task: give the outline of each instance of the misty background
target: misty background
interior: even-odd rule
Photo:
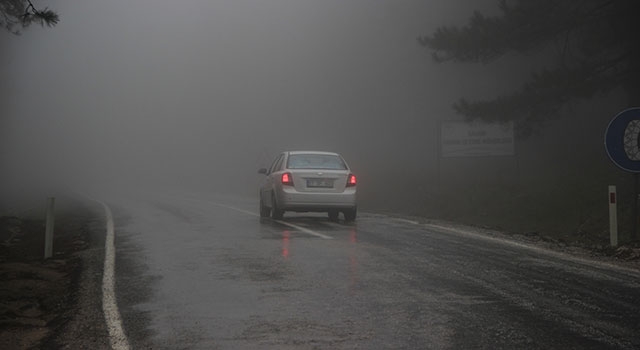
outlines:
[[[496,0],[422,1],[237,1],[66,1],[37,2],[60,13],[60,23],[52,29],[33,27],[18,36],[0,33],[0,163],[4,188],[18,191],[46,183],[83,188],[148,186],[156,189],[179,188],[200,191],[255,195],[261,178],[256,169],[268,166],[277,153],[287,150],[327,150],[341,153],[359,178],[360,208],[446,218],[522,230],[555,230],[572,234],[588,229],[604,234],[608,184],[619,184],[622,197],[632,177],[614,168],[603,149],[603,135],[609,120],[628,105],[625,97],[612,94],[587,103],[572,103],[565,113],[585,117],[551,121],[541,134],[517,140],[515,157],[438,159],[438,121],[460,119],[450,107],[461,95],[473,99],[491,98],[517,88],[533,69],[544,66],[547,58],[507,56],[490,65],[436,64],[416,39],[443,25],[464,24],[475,9],[489,15],[497,11]]]

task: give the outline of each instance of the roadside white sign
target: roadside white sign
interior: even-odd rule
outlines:
[[[501,124],[493,124],[477,122],[451,121],[443,121],[441,124],[441,157],[469,157],[492,156],[511,156],[515,154],[515,142],[513,124],[512,122]]]

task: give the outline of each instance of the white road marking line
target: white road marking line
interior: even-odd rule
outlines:
[[[557,252],[549,249],[532,245],[526,243],[522,243],[496,237],[489,236],[485,234],[471,231],[466,229],[449,227],[437,224],[426,223],[422,224],[416,221],[404,219],[397,219],[397,220],[436,230],[436,231],[447,234],[452,234],[460,236],[465,236],[523,249],[535,252],[539,254],[556,258],[561,260],[570,261],[594,267],[617,271],[618,272],[632,275],[636,277],[640,275],[637,270],[605,262],[588,259],[570,255],[561,252]]]
[[[296,229],[306,233],[320,238],[327,239],[333,239],[333,237],[328,236],[311,230],[297,225],[293,224],[280,220],[274,220],[274,221],[279,223]]]
[[[252,216],[259,217],[259,214],[254,212],[252,212],[234,207],[229,206],[217,203],[212,202],[208,202],[215,205],[243,213],[247,214]]]
[[[418,221],[405,219],[401,218],[394,218],[395,221],[397,221],[411,224],[418,225],[419,223]]]
[[[123,329],[121,317],[118,309],[115,290],[115,237],[113,216],[109,207],[104,203],[94,200],[102,205],[104,209],[106,217],[106,222],[107,230],[105,244],[105,256],[102,289],[103,294],[102,305],[110,339],[111,348],[115,350],[126,350],[130,349],[129,343]]]
[[[297,225],[293,224],[280,220],[272,220],[275,222],[285,225],[303,232],[313,236],[325,239],[332,239],[334,238],[314,231]],[[259,217],[259,214],[234,207],[221,204],[213,202],[207,201],[209,203],[222,207],[243,213],[257,217]]]

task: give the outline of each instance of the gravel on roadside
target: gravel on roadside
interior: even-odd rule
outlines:
[[[108,336],[101,311],[101,286],[104,237],[104,222],[97,209],[89,204],[68,200],[57,207],[54,236],[53,258],[44,260],[44,220],[11,216],[0,216],[0,349],[45,349],[108,348]]]

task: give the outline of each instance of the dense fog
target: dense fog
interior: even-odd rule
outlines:
[[[30,27],[17,37],[5,32],[1,37],[2,159],[4,179],[38,180],[45,175],[77,182],[141,182],[255,191],[256,171],[283,150],[309,149],[341,152],[364,180],[382,173],[384,169],[403,167],[402,173],[428,172],[435,158],[436,120],[454,117],[450,105],[460,95],[499,90],[506,82],[475,66],[436,65],[415,39],[444,24],[465,23],[471,11],[482,4],[477,1],[202,1],[56,1],[39,5],[53,7],[62,17],[56,28]],[[495,2],[484,1],[490,11]]]
[[[258,1],[65,1],[37,2],[40,7],[49,6],[60,14],[60,23],[52,28],[31,26],[18,35],[0,33],[0,160],[3,186],[17,191],[52,185],[93,190],[105,186],[123,188],[147,186],[160,189],[181,188],[198,191],[227,192],[255,195],[261,178],[256,169],[267,166],[279,152],[287,150],[320,150],[341,152],[359,178],[359,193],[364,209],[375,200],[393,210],[397,202],[416,211],[447,205],[433,193],[445,192],[476,211],[506,192],[567,189],[561,200],[576,202],[575,196],[605,192],[612,167],[604,155],[601,138],[608,120],[626,105],[626,100],[613,96],[594,105],[572,104],[568,113],[589,113],[594,122],[575,125],[571,118],[550,124],[543,134],[516,141],[516,157],[438,159],[438,122],[460,118],[450,106],[462,96],[472,99],[493,98],[519,87],[534,68],[545,66],[545,58],[507,56],[491,64],[435,64],[428,49],[418,44],[417,37],[431,34],[443,25],[465,25],[475,9],[489,15],[497,13],[497,1],[441,0],[389,1]],[[558,181],[582,174],[585,169],[595,169],[596,179],[573,189]]]

